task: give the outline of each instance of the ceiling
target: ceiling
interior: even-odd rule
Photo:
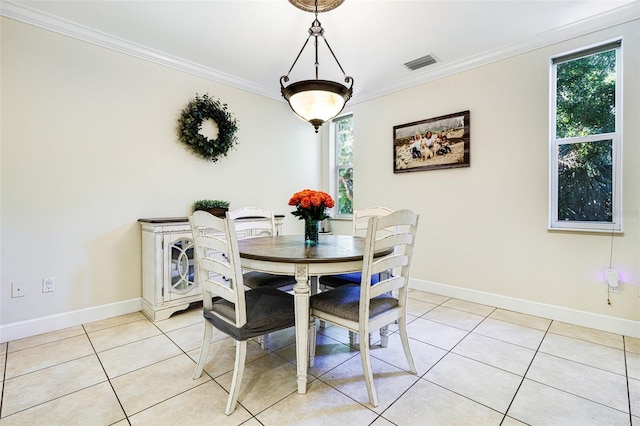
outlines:
[[[640,0],[606,0],[592,1],[546,0],[456,1],[347,0],[336,9],[319,14],[326,38],[346,73],[354,79],[354,102],[366,100],[588,32],[634,19],[640,18]],[[288,71],[306,39],[314,16],[294,7],[286,0],[134,1],[80,0],[66,1],[48,0],[44,1],[2,1],[2,15],[23,21],[182,70],[216,81],[276,99],[280,99],[279,78]],[[313,78],[313,48],[308,45],[290,75],[291,81]],[[325,46],[320,44],[320,78],[336,80],[343,77]],[[431,53],[438,59],[437,63],[415,71],[409,70],[402,64]]]

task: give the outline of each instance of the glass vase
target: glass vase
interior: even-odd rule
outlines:
[[[317,245],[319,237],[319,227],[320,221],[314,220],[305,220],[305,245]]]

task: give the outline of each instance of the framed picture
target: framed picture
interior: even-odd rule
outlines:
[[[451,168],[470,167],[470,110],[400,125],[393,127],[393,151],[394,173],[398,173]]]

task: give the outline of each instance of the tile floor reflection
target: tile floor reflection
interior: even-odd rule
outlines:
[[[418,375],[409,374],[397,333],[391,334],[388,349],[375,343],[370,353],[380,405],[375,408],[369,405],[357,349],[348,346],[348,331],[329,326],[318,330],[318,343],[315,367],[310,369],[307,395],[296,394],[295,337],[292,329],[270,334],[269,349],[263,351],[257,343],[249,343],[246,368],[237,410],[230,416],[224,415],[234,356],[233,341],[221,333],[214,333],[205,372],[199,379],[191,379],[201,344],[202,322],[201,309],[191,309],[154,324],[139,312],[50,333],[0,344],[1,389],[0,425],[251,425],[523,425],[640,425],[640,340],[414,290],[410,292],[408,329]]]

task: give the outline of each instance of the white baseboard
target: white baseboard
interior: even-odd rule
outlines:
[[[125,314],[136,312],[141,310],[141,298],[136,298],[123,301],[48,316],[39,318],[7,324],[0,326],[0,343],[58,330]]]
[[[520,299],[459,287],[422,280],[411,279],[410,288],[491,306],[554,320],[637,338],[640,338],[640,321],[630,320],[558,306]]]
[[[632,337],[640,338],[640,322],[552,305],[520,299],[454,286],[411,278],[410,287],[414,289],[437,294],[523,313]],[[58,330],[142,310],[141,298],[136,298],[119,302],[13,323],[0,325],[0,343]]]

